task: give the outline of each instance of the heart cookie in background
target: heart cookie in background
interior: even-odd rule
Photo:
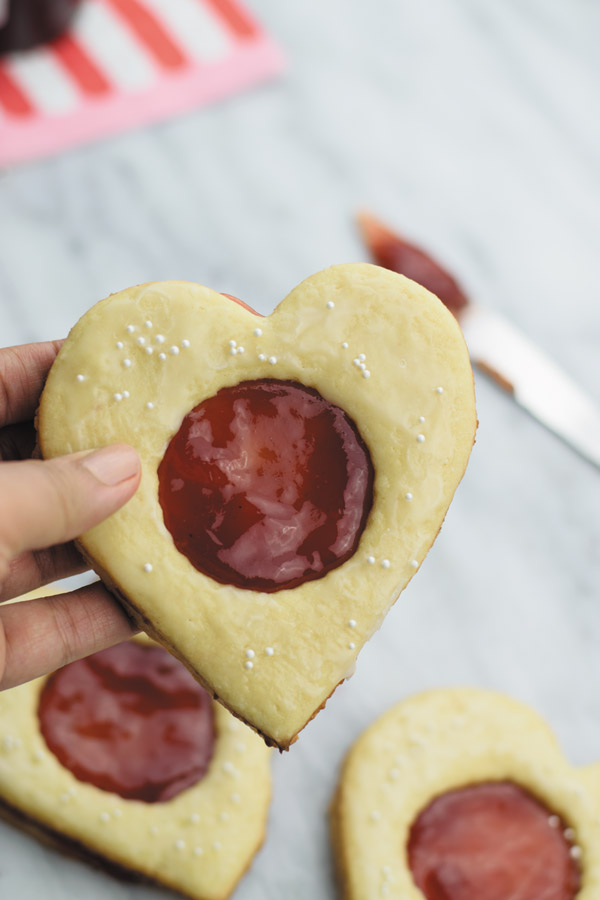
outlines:
[[[196,900],[222,900],[230,895],[263,842],[271,792],[269,750],[260,738],[213,701],[179,661],[145,637],[139,637],[69,665],[50,676],[0,693],[0,815],[33,835],[112,871],[159,882]]]
[[[475,689],[446,689],[420,694],[395,706],[364,732],[347,755],[331,811],[332,837],[343,897],[347,900],[365,900],[380,897],[422,900],[596,900],[600,897],[600,765],[577,769],[568,764],[547,724],[529,708],[501,694]]]
[[[181,282],[147,284],[120,292],[94,306],[71,331],[51,371],[41,400],[38,422],[40,446],[45,458],[123,441],[136,447],[142,460],[142,485],[124,509],[80,538],[81,549],[100,576],[144,630],[174,653],[212,694],[271,743],[284,750],[354,668],[357,655],[422,562],[438,532],[469,457],[476,425],[472,374],[464,341],[454,318],[432,294],[402,276],[367,264],[337,265],[305,280],[265,319],[209,288]]]

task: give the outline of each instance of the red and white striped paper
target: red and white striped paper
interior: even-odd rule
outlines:
[[[7,165],[46,156],[75,145],[165,118],[220,99],[280,72],[284,63],[280,50],[238,0],[83,0],[72,31],[47,47],[0,58],[0,165]]]

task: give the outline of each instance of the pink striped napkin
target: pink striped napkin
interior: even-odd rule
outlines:
[[[48,46],[32,51],[0,57],[0,165],[8,165],[49,155],[76,145],[172,116],[217,100],[255,84],[282,71],[283,54],[248,11],[235,0],[84,0],[71,32]]]

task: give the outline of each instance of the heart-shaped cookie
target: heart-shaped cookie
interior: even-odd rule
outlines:
[[[39,411],[39,438],[45,458],[122,441],[137,448],[144,466],[141,487],[126,507],[81,538],[81,547],[95,569],[145,630],[170,649],[221,702],[275,745],[285,749],[343,679],[352,672],[357,655],[422,562],[437,533],[468,461],[476,425],[472,374],[464,341],[454,318],[433,295],[403,277],[372,265],[355,264],[332,267],[304,281],[266,319],[204,286],[175,282],[144,285],[120,292],[93,307],[72,330],[49,375]],[[208,448],[214,459],[200,477],[189,503],[179,488],[195,477],[189,462]],[[206,505],[212,518],[194,558],[198,512]],[[267,470],[267,491],[257,499],[254,480]],[[245,521],[253,538],[246,544]]]
[[[598,900],[600,896],[600,765],[579,769],[569,766],[546,723],[529,708],[501,694],[473,689],[431,691],[402,702],[381,717],[357,741],[346,758],[332,809],[332,838],[345,900],[385,897],[405,900],[514,898],[518,900],[570,900]]]
[[[144,636],[65,667],[54,675],[0,693],[0,816],[35,836],[111,871],[160,882],[197,900],[222,900],[230,895],[263,841],[270,798],[269,751],[261,739],[208,696],[181,664]]]

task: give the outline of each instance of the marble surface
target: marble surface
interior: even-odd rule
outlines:
[[[508,316],[600,401],[597,247],[600,230],[600,119],[598,115],[600,6],[590,0],[512,0],[486,5],[474,0],[432,0],[428,3],[298,0],[249,0],[251,5],[289,53],[288,71],[280,81],[208,110],[0,175],[0,339],[5,344],[62,336],[90,303],[135,281],[172,278],[196,280],[242,297],[265,313],[302,277],[331,263],[366,259],[352,220],[356,209],[369,208],[439,255],[480,302]],[[504,690],[534,705],[551,722],[573,763],[600,760],[600,474],[524,414],[488,380],[477,377],[480,429],[471,464],[438,539],[426,562],[358,661],[356,674],[333,698],[288,754],[273,759],[274,799],[266,844],[236,894],[236,900],[336,897],[325,817],[340,762],[354,739],[381,711],[412,692],[439,685],[470,684]],[[138,900],[169,894],[122,884],[39,847],[33,840],[1,826],[0,895],[21,900],[82,896],[96,900]]]

